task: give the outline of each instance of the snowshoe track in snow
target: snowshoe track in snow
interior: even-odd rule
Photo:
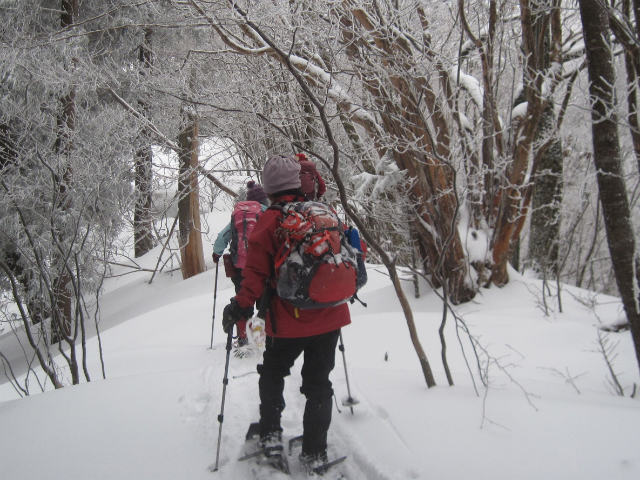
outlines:
[[[316,478],[327,480],[391,480],[397,478],[417,478],[411,468],[411,453],[386,419],[378,417],[375,404],[362,396],[362,392],[353,392],[360,403],[354,407],[354,415],[347,406],[334,405],[333,416],[328,438],[328,457],[330,462],[346,455],[346,460],[334,465],[323,475]],[[231,360],[230,365],[227,407],[225,411],[220,466],[216,480],[256,479],[261,480],[305,480],[309,478],[298,460],[299,446],[290,453],[287,447],[284,451],[291,469],[288,475],[254,458],[242,461],[237,459],[256,451],[257,446],[250,446],[245,439],[247,426],[258,419],[258,379],[248,373],[254,373],[253,363],[260,363],[260,356]],[[301,434],[303,414],[306,400],[299,390],[301,384],[300,369],[302,362],[299,358],[290,376],[286,377],[284,394],[286,405],[282,418],[283,436],[283,445],[289,447],[289,440]],[[384,442],[383,449],[391,448],[402,457],[406,457],[400,472],[389,466],[376,464],[375,453],[365,450],[366,443],[359,440],[360,435],[379,437]],[[336,368],[332,375],[337,397],[346,392],[340,368]],[[211,423],[217,425],[214,420],[217,411],[211,411]],[[218,383],[214,388],[220,388]]]

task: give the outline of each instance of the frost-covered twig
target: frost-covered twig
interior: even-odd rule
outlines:
[[[571,386],[575,390],[577,394],[581,394],[581,392],[574,381],[587,373],[583,373],[585,372],[575,375],[570,374],[568,367],[565,367],[565,373],[556,368],[540,367],[538,368],[549,371],[560,378],[564,379],[565,383]]]
[[[608,339],[608,334],[597,328],[597,344],[599,353],[601,353],[607,367],[610,376],[609,380],[609,384],[617,395],[624,396],[624,389],[620,383],[618,376],[614,368],[614,363],[617,357],[616,349],[620,341],[612,342]]]
[[[153,271],[153,273],[148,283],[151,284],[155,276],[163,254],[168,245],[168,244],[171,239],[179,217],[176,216],[173,223],[166,240],[162,248],[157,260],[156,265]]]
[[[3,368],[5,375],[16,392],[21,397],[29,395],[29,392],[21,385],[17,379],[9,361],[4,354],[0,353],[0,360],[2,360]]]
[[[538,410],[532,400],[536,395],[529,392],[523,386],[511,373],[508,365],[504,365],[500,359],[491,355],[487,347],[482,344],[479,339],[472,335],[465,321],[455,310],[448,302],[446,303],[456,322],[456,327],[465,332],[472,346],[476,360],[480,377],[486,390],[490,387],[488,372],[489,374],[489,367],[493,365],[503,374],[508,378],[511,383],[518,387],[526,399],[529,404],[534,410]],[[484,366],[482,365],[480,353],[484,358]],[[440,295],[435,289],[436,294]]]

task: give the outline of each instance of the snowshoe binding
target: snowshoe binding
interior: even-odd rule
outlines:
[[[284,453],[284,448],[280,432],[275,432],[261,437],[258,443],[258,445],[262,451],[266,462],[278,470],[288,474],[289,472],[289,467],[288,462]]]
[[[299,460],[306,474],[310,477],[322,476],[334,466],[343,462],[347,459],[347,456],[341,456],[329,461],[327,451],[313,454],[301,453],[299,456]],[[294,447],[302,444],[303,436],[301,435],[289,439],[288,450],[289,455],[291,455]],[[339,478],[345,478],[340,475]]]
[[[310,454],[300,453],[299,460],[306,474],[311,477],[322,476],[334,466],[346,460],[346,456],[339,457],[333,460],[329,460],[326,452],[315,454]]]
[[[284,447],[282,441],[281,432],[273,432],[269,434],[261,436],[257,442],[257,447],[254,452],[246,454],[237,460],[242,461],[252,458],[256,458],[258,464],[266,464],[286,474],[290,473],[288,462],[284,452]],[[253,442],[259,435],[259,423],[252,423],[249,428],[245,437],[248,442]]]

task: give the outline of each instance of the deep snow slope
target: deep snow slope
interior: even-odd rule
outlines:
[[[352,306],[353,323],[343,330],[351,392],[360,401],[352,413],[339,402],[347,393],[344,364],[339,351],[332,377],[337,400],[329,438],[331,456],[349,455],[340,470],[353,479],[639,479],[640,461],[637,452],[640,406],[638,399],[616,397],[608,386],[609,372],[597,345],[599,322],[610,323],[621,317],[619,300],[566,287],[563,293],[563,314],[554,305],[548,317],[542,313],[539,281],[512,274],[512,281],[502,289],[484,290],[474,302],[455,308],[476,339],[477,359],[461,324],[457,326],[449,314],[446,327],[447,357],[456,386],[448,387],[442,366],[438,330],[442,317],[441,301],[423,286],[423,297],[411,300],[422,345],[439,385],[428,390],[400,308],[382,268],[369,265],[369,283],[360,296],[369,306]],[[50,479],[78,480],[97,479],[208,479],[235,480],[249,474],[250,465],[235,462],[244,450],[243,439],[248,424],[257,419],[258,406],[256,365],[260,357],[231,358],[220,449],[219,470],[213,474],[208,468],[215,463],[225,359],[224,339],[220,326],[221,310],[234,292],[230,281],[219,274],[213,350],[209,348],[213,307],[214,267],[210,264],[207,272],[183,282],[178,272],[161,274],[150,286],[148,271],[110,279],[102,299],[101,335],[107,379],[102,381],[95,337],[88,342],[91,382],[18,400],[9,383],[0,384],[0,476],[3,480]],[[300,434],[304,399],[299,392],[301,360],[297,362],[286,384],[283,423],[286,438]],[[628,395],[639,378],[629,333],[608,334],[609,342],[616,343],[614,367]],[[478,373],[478,365],[490,382],[485,389]]]

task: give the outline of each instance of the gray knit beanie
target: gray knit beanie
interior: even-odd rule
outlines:
[[[268,159],[263,168],[262,178],[264,191],[268,194],[273,194],[281,191],[299,188],[301,187],[300,174],[300,165],[296,157],[292,155],[288,156],[276,155]]]

